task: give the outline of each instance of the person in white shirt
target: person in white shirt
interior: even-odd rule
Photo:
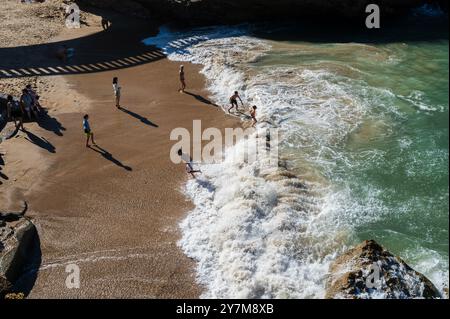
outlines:
[[[118,82],[118,77],[114,77],[113,80],[113,89],[115,97],[116,105],[117,108],[120,108],[121,89]]]

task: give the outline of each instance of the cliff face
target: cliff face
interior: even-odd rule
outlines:
[[[163,22],[172,22],[177,21],[183,24],[203,24],[236,23],[262,20],[315,18],[319,17],[324,22],[341,18],[347,19],[366,19],[365,7],[374,1],[370,0],[342,0],[338,1],[320,0],[193,0],[132,0],[128,1],[114,0],[78,0],[82,4],[111,9],[124,13],[128,13],[138,16],[155,18]],[[381,13],[386,17],[400,14],[429,1],[425,0],[379,0],[375,2],[380,6]]]

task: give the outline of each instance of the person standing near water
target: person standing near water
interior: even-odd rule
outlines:
[[[233,109],[235,106],[237,111],[239,110],[238,108],[238,104],[237,99],[239,99],[241,103],[242,106],[244,106],[242,100],[239,95],[238,91],[235,91],[233,95],[230,98],[230,102],[231,106],[228,110],[229,114],[232,108]]]
[[[121,89],[118,82],[118,77],[114,77],[113,80],[113,89],[115,97],[116,107],[119,108],[120,108]]]
[[[86,134],[87,138],[86,143],[86,147],[89,147],[89,140],[91,140],[94,146],[96,144],[94,140],[94,135],[92,131],[91,130],[89,122],[89,116],[87,113],[83,118],[83,125],[84,133]]]
[[[195,178],[194,172],[195,173],[201,173],[201,171],[199,170],[195,170],[193,167],[193,161],[190,155],[187,154],[182,151],[182,149],[179,149],[177,153],[180,157],[182,161],[186,164],[186,171],[189,175],[190,174]]]
[[[181,85],[181,89],[180,87],[179,92],[184,93],[186,87],[185,78],[184,65],[181,65],[180,68],[179,73],[179,77]]]
[[[252,127],[256,127],[255,126],[257,122],[256,115],[256,111],[257,107],[255,104],[250,110],[250,115],[252,119],[253,123],[252,122]]]

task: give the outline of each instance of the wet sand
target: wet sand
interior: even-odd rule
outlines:
[[[192,120],[201,118],[203,127],[216,127],[220,128],[238,126],[236,120],[225,116],[220,109],[206,102],[207,93],[204,89],[205,84],[197,66],[185,64],[188,90],[197,96],[178,93],[178,65],[163,58],[133,67],[102,72],[50,77],[54,84],[47,96],[43,97],[44,105],[52,106],[49,112],[53,125],[47,128],[31,123],[24,125],[33,135],[20,133],[18,137],[4,143],[2,147],[6,152],[4,173],[10,177],[2,187],[1,199],[10,206],[16,206],[25,199],[29,206],[28,216],[33,218],[39,230],[41,263],[36,279],[32,278],[30,298],[197,298],[202,290],[195,282],[195,263],[184,255],[176,244],[180,236],[178,224],[192,206],[182,192],[183,183],[188,178],[183,165],[175,165],[170,161],[169,152],[174,143],[168,138],[172,129],[182,127],[192,130]],[[105,37],[96,37],[96,42],[75,44],[76,50],[81,53],[79,59],[89,59],[89,50],[93,54],[103,54],[98,50],[122,50],[132,44],[128,33],[138,31],[138,24],[131,30],[127,29],[127,18],[115,19],[116,29],[111,29]],[[99,148],[86,148],[82,125],[83,112],[89,112],[91,125]],[[80,266],[80,289],[68,289],[65,283],[67,275],[65,267],[71,263]],[[77,30],[66,30],[53,41],[60,41],[100,31],[99,26]],[[111,80],[118,75],[122,89],[122,110],[115,109],[113,100]]]

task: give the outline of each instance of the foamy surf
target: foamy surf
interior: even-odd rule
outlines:
[[[405,113],[397,106],[399,98],[413,108],[429,112],[442,110],[431,105],[424,96],[416,91],[405,97],[383,86],[372,85],[364,79],[370,74],[347,56],[355,52],[365,59],[364,63],[400,64],[404,57],[397,47],[383,49],[368,45],[318,45],[277,43],[252,37],[250,26],[240,26],[235,28],[219,27],[205,28],[183,32],[171,32],[164,27],[158,36],[144,41],[149,44],[158,45],[173,61],[188,61],[202,65],[212,99],[219,105],[226,106],[232,91],[238,90],[248,106],[254,104],[258,106],[259,129],[269,126],[279,128],[282,136],[281,157],[283,165],[275,170],[258,163],[249,164],[233,162],[231,155],[227,155],[222,163],[202,166],[203,175],[187,183],[186,190],[196,207],[181,224],[182,238],[179,243],[186,254],[198,262],[197,273],[199,281],[206,289],[202,297],[215,298],[323,298],[329,263],[354,242],[356,228],[388,218],[393,211],[383,203],[383,189],[371,184],[360,187],[359,197],[355,197],[354,182],[347,177],[345,172],[364,170],[369,163],[385,162],[386,150],[363,147],[367,143],[382,136],[389,137],[394,135],[395,121],[405,119]],[[423,258],[415,263],[419,271],[425,271],[441,290],[448,285],[448,273],[442,271],[449,261],[441,257],[437,263],[428,264]],[[402,138],[398,143],[403,150],[409,150],[412,142]],[[244,145],[238,144],[226,154],[244,152]],[[355,152],[351,147],[363,148]]]

